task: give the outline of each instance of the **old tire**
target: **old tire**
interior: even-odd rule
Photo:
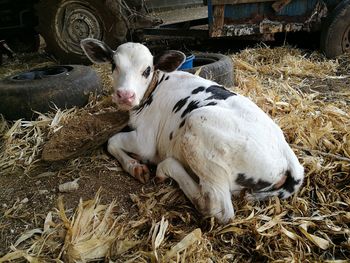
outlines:
[[[193,62],[193,68],[184,70],[193,74],[195,74],[199,72],[199,76],[208,79],[212,80],[224,86],[229,87],[233,86],[233,62],[231,58],[227,56],[221,54],[213,53],[195,53],[195,58]]]
[[[331,12],[330,16],[326,19],[321,35],[321,49],[325,54],[329,58],[333,58],[344,53],[350,53],[350,0],[345,0],[338,4],[338,6]]]
[[[7,120],[13,120],[22,118],[27,119],[32,119],[35,115],[34,111],[45,113],[49,111],[55,106],[62,109],[76,106],[80,107],[86,105],[91,92],[102,93],[102,88],[99,78],[94,70],[87,66],[71,65],[65,66],[58,66],[36,69],[10,76],[0,81],[0,112]]]
[[[35,7],[39,22],[38,27],[38,31],[46,41],[46,51],[52,54],[63,63],[91,63],[84,54],[80,46],[80,41],[85,38],[89,37],[101,40],[108,44],[110,47],[115,48],[120,44],[125,41],[127,32],[127,26],[123,17],[122,10],[118,5],[118,1],[108,1],[109,6],[105,5],[106,1],[96,0],[53,0],[51,1],[41,0]]]

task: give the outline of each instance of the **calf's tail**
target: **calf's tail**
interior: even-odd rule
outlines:
[[[303,182],[304,174],[304,170],[302,166],[298,163],[298,164],[293,166],[286,170],[284,174],[278,182],[267,188],[256,191],[249,193],[247,197],[250,199],[254,199],[263,200],[269,197],[273,196],[277,196],[282,199],[288,198],[294,193],[298,191]]]

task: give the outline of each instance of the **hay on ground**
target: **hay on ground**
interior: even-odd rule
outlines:
[[[350,258],[350,110],[349,68],[345,70],[343,65],[350,65],[350,57],[343,56],[340,60],[327,60],[317,54],[306,54],[299,50],[285,47],[273,49],[262,47],[244,50],[232,56],[235,62],[235,91],[250,97],[281,126],[287,139],[305,168],[306,177],[300,192],[287,200],[281,200],[276,197],[262,203],[233,198],[236,216],[232,223],[220,227],[213,219],[203,219],[173,183],[160,186],[148,185],[142,194],[130,195],[138,213],[113,214],[114,201],[108,205],[100,204],[98,193],[93,200],[81,202],[74,212],[64,210],[63,201],[59,200],[58,209],[48,214],[44,224],[26,234],[11,247],[9,252],[0,261],[25,259],[31,262],[46,262],[56,260],[71,262],[84,262],[104,258],[113,262],[317,262],[348,262]],[[44,117],[32,122],[19,121],[10,125],[2,120],[0,130],[5,139],[1,146],[1,172],[19,168],[29,170],[38,162],[42,146],[53,131],[58,130],[65,116],[77,114],[75,110]],[[94,165],[99,165],[97,157]],[[89,161],[83,165],[92,165]]]

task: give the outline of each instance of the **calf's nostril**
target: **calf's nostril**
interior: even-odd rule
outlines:
[[[135,92],[124,90],[119,90],[121,91],[117,91],[116,94],[117,99],[123,101],[127,101],[132,102],[136,97],[136,96]]]

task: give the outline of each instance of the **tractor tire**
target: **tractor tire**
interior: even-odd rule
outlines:
[[[336,8],[331,12],[330,16],[326,19],[321,35],[321,49],[328,58],[334,58],[344,53],[350,53],[350,0],[344,0],[338,4]]]
[[[100,79],[94,70],[87,66],[73,65],[60,66],[62,65],[36,69],[30,71],[24,72],[10,76],[0,81],[0,112],[7,120],[26,119],[31,119],[37,116],[35,112],[45,113],[51,110],[55,107],[63,109],[75,106],[81,107],[87,104],[91,92],[102,93],[102,87],[100,83]]]
[[[122,7],[115,1],[89,0],[55,0],[49,1],[45,0],[41,0],[35,7],[38,18],[38,25],[37,30],[45,40],[46,44],[46,51],[54,56],[62,63],[76,63],[91,64],[80,47],[80,41],[85,38],[94,38],[103,41],[112,48],[115,48],[126,40],[128,30]]]
[[[194,53],[195,57],[193,64],[193,68],[188,69],[184,70],[193,74],[197,74],[203,78],[212,80],[226,87],[232,87],[234,83],[233,78],[234,73],[233,62],[231,58],[227,56],[221,54],[215,53]]]

